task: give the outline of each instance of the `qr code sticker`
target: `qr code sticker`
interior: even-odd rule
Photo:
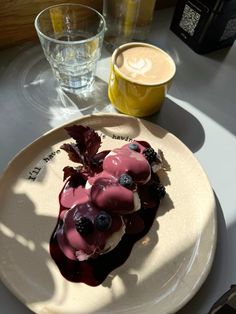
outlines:
[[[226,25],[226,26],[222,35],[220,39],[221,41],[226,40],[234,36],[235,36],[236,32],[236,18],[232,18],[234,19],[230,19]]]
[[[186,4],[184,8],[181,20],[179,26],[185,31],[192,36],[194,35],[195,29],[197,26],[201,15],[193,9],[190,6]]]

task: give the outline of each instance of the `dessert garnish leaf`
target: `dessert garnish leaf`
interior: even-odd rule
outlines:
[[[64,144],[60,147],[68,153],[70,159],[74,162],[82,163],[86,169],[90,164],[92,159],[95,155],[100,147],[101,143],[101,138],[94,130],[87,126],[87,127],[80,125],[73,125],[65,128],[70,137],[72,137],[75,141],[75,143]]]
[[[65,180],[69,177],[70,177],[70,181],[69,182],[71,187],[78,187],[79,185],[83,185],[85,184],[87,179],[87,175],[80,171],[80,168],[75,168],[68,166],[67,166],[63,168],[64,176],[63,180]]]

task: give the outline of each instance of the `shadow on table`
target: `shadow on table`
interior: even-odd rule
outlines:
[[[180,42],[176,42],[176,47],[172,51],[177,67],[176,76],[171,89],[171,94],[172,96],[188,103],[230,132],[235,135],[236,133],[236,123],[235,125],[236,107],[234,106],[235,98],[235,90],[233,82],[235,75],[235,66],[236,50],[234,46],[229,48],[213,52],[206,55],[199,55],[192,52],[187,46]]]
[[[215,60],[219,62],[223,62],[231,52],[232,47],[227,47],[213,52],[207,53],[209,54],[204,55],[205,58]],[[232,61],[235,60],[230,58],[227,61],[228,64],[229,62],[231,66],[235,65],[236,64]]]
[[[148,120],[158,124],[173,134],[183,142],[193,153],[199,150],[203,146],[205,139],[205,132],[203,127],[199,121],[190,113],[184,109],[168,98],[166,98],[162,107],[159,113],[148,118]]]
[[[0,289],[1,293],[0,297],[1,309],[1,313],[4,314],[11,314],[15,313],[20,314],[31,314],[35,313],[33,312],[26,307],[26,306],[13,296],[11,292],[6,288],[4,284],[0,281]],[[7,308],[6,309],[5,304],[7,304]]]

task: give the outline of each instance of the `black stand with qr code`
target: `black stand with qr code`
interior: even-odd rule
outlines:
[[[177,4],[171,24],[170,29],[197,53],[204,54],[223,48],[230,46],[233,44],[236,37],[236,0],[179,0]]]

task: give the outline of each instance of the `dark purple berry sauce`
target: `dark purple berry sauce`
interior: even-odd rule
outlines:
[[[66,208],[61,207],[58,217],[57,224],[52,234],[50,241],[50,254],[57,265],[62,275],[68,280],[72,282],[81,282],[91,286],[96,286],[101,284],[105,280],[109,273],[124,263],[128,258],[135,243],[147,234],[153,223],[159,206],[160,198],[157,194],[150,193],[150,189],[146,188],[146,190],[140,191],[142,205],[143,203],[150,205],[143,207],[138,211],[134,213],[126,215],[127,222],[126,225],[126,232],[123,236],[119,244],[111,251],[96,258],[91,258],[85,261],[75,261],[68,258],[64,255],[59,246],[57,240],[57,230],[61,227],[62,221],[60,218],[60,212]],[[155,175],[153,175],[153,179],[151,185],[153,186],[154,181],[157,185],[159,182],[159,178]]]

